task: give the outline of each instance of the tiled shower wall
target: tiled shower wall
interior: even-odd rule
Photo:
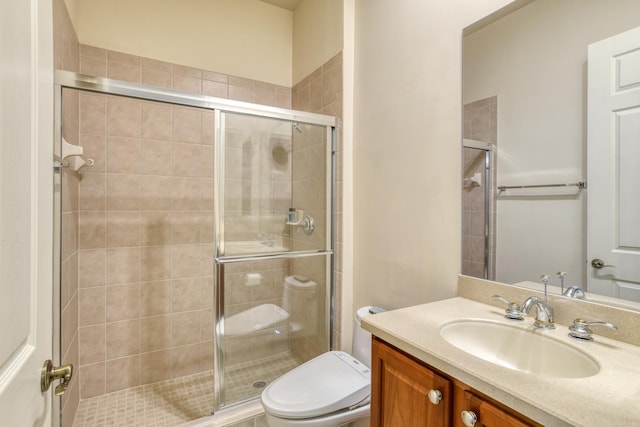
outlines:
[[[470,178],[476,173],[481,173],[482,179],[482,185],[478,186],[471,183],[463,184],[463,259],[462,274],[484,278],[485,220],[485,215],[489,215],[490,226],[489,241],[488,279],[495,280],[496,239],[495,228],[496,214],[496,190],[495,185],[496,175],[497,113],[497,96],[488,98],[464,105],[464,138],[490,143],[492,147],[491,156],[490,183],[485,183],[485,151],[467,148],[463,148],[463,178]],[[485,190],[488,185],[490,189],[489,206],[485,211]]]
[[[79,193],[79,349],[81,397],[85,398],[138,385],[200,372],[212,367],[213,309],[212,243],[213,239],[213,112],[119,97],[81,92],[80,97],[80,142],[85,150],[85,156],[94,160],[94,166],[82,172]]]
[[[292,245],[297,250],[301,250],[322,247],[326,228],[325,214],[327,207],[325,201],[326,197],[324,180],[326,167],[323,129],[316,127],[299,135],[294,134],[294,141],[298,141],[298,151],[294,152],[293,169],[293,206],[305,206],[316,221],[316,229],[313,234],[307,235],[299,230],[292,230]],[[292,108],[336,117],[340,120],[342,112],[342,53],[338,53],[324,64],[302,80],[292,89]],[[342,252],[340,222],[342,218],[342,165],[341,126],[338,125],[336,168],[336,207],[333,220],[336,227],[334,266],[334,281],[336,302],[334,313],[334,343],[340,343],[341,286],[342,281],[340,257]],[[304,317],[310,315],[303,310],[325,310],[327,276],[324,261],[312,258],[300,258],[291,260],[291,274],[305,274],[318,283],[318,292],[314,299],[309,300],[308,307],[297,307],[301,312],[291,313],[292,317]],[[293,353],[304,360],[323,352],[329,343],[324,342],[322,325],[318,324],[315,331],[305,331],[291,336],[291,346]]]

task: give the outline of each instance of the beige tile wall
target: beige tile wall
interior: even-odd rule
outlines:
[[[485,191],[487,183],[485,183],[485,156],[484,151],[466,148],[463,151],[463,178],[471,177],[476,173],[481,173],[483,185],[479,186],[467,184],[463,184],[463,258],[462,273],[474,277],[484,278],[485,218]],[[464,105],[464,137],[492,144],[491,160],[492,166],[490,173],[490,197],[488,214],[490,223],[488,275],[489,280],[495,279],[496,238],[495,231],[496,209],[496,192],[495,188],[496,172],[496,154],[495,149],[497,141],[497,96],[488,98]]]
[[[135,83],[139,83],[217,97],[287,108],[291,108],[291,89],[287,87],[185,66],[103,49],[85,45],[80,45],[80,52],[81,57],[80,66],[80,72],[84,74],[106,77]]]
[[[212,248],[213,236],[213,113],[209,111],[105,95],[82,92],[80,96],[80,144],[84,147],[86,156],[95,160],[94,166],[82,173],[79,189],[78,274],[79,278],[78,307],[81,398],[86,398],[138,385],[194,373],[212,368],[213,294]]]
[[[342,219],[342,189],[343,175],[341,134],[342,100],[342,53],[340,52],[293,87],[292,92],[292,108],[337,117],[339,124],[337,128],[336,181],[336,203],[333,221],[335,226],[334,247],[335,251],[334,262],[334,277],[335,297],[333,334],[335,343],[340,343],[340,322],[342,306],[341,302],[342,272],[341,258],[342,248],[342,231],[340,227]],[[324,171],[323,135],[318,134],[321,130],[317,128],[306,134],[299,135],[302,139],[301,149],[294,158],[293,185],[293,205],[310,207],[309,213],[313,214],[317,227],[316,231],[310,236],[294,232],[293,247],[301,249],[322,246],[320,239],[326,227],[324,219],[325,205],[325,193],[321,191],[323,187]],[[325,289],[326,277],[324,260],[311,258],[293,260],[291,268],[292,274],[305,274],[318,283],[319,293],[313,303],[319,305],[326,300]],[[323,351],[328,345],[322,341],[323,331],[319,329],[313,333],[306,333],[292,337],[292,349],[299,357],[306,359]],[[313,307],[320,311],[326,308],[322,306]]]

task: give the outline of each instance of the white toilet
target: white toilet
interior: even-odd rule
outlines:
[[[267,421],[270,427],[326,427],[341,426],[362,418],[368,418],[370,411],[370,392],[371,334],[361,328],[361,318],[370,314],[368,306],[357,310],[353,336],[353,356],[341,351],[333,351],[327,352],[295,368],[274,381],[263,391],[261,399],[266,415]]]

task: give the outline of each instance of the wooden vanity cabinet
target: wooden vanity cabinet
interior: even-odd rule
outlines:
[[[453,389],[451,380],[432,371],[424,365],[400,352],[382,341],[374,338],[372,344],[371,427],[438,427],[451,425],[451,399],[446,397],[451,395]],[[436,403],[432,403],[428,397],[431,390],[441,393],[442,399]]]
[[[521,415],[505,411],[504,406],[492,402],[486,398],[482,397],[467,386],[457,381],[454,387],[454,396],[453,413],[457,415],[453,417],[453,427],[466,427],[460,415],[464,411],[471,411],[478,417],[474,427],[526,427],[541,426],[539,424],[527,419]]]
[[[478,417],[474,427],[542,427],[542,426],[474,390],[460,381],[438,372],[424,363],[410,356],[374,336],[372,343],[371,427],[466,427],[461,418],[462,411],[471,411]]]

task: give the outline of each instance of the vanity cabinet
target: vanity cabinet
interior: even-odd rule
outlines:
[[[421,426],[428,427],[451,426],[451,418],[452,400],[446,396],[451,396],[452,390],[452,381],[430,369],[374,337],[372,349],[371,427],[416,427]]]
[[[371,427],[465,427],[461,414],[467,410],[468,425],[476,427],[542,427],[536,423],[485,396],[459,381],[436,371],[424,363],[406,354],[374,336],[372,343]],[[474,416],[478,419],[473,425],[470,421]]]

